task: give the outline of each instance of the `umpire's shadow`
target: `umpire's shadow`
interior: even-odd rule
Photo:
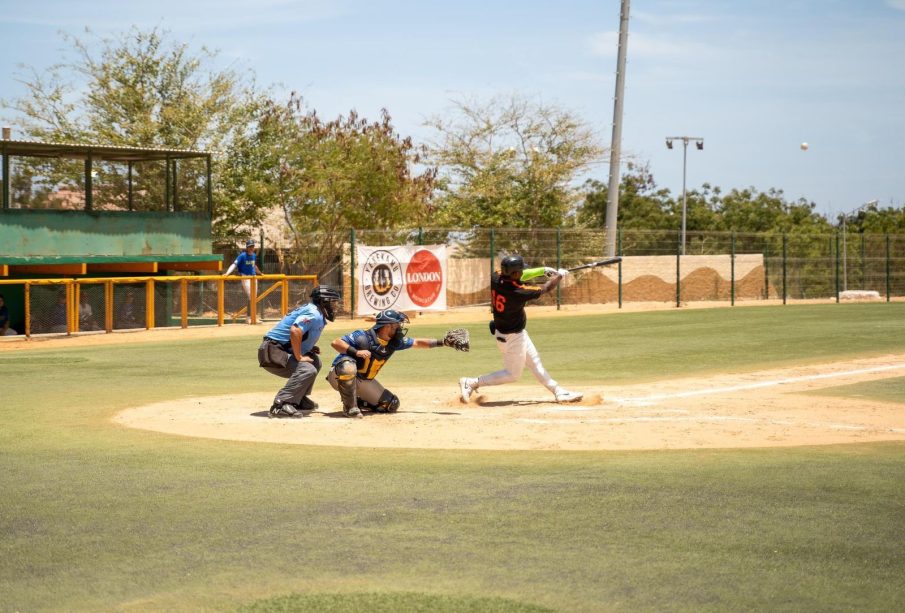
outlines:
[[[263,418],[270,418],[269,409],[264,411],[259,411],[250,413],[250,416],[254,417]],[[305,411],[301,411],[300,417],[307,417],[315,411]],[[293,418],[281,417],[280,419],[295,419]]]

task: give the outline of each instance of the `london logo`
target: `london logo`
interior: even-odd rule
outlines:
[[[402,266],[398,259],[389,251],[377,250],[369,255],[362,268],[363,275],[362,280],[364,297],[369,306],[378,310],[384,310],[395,304],[401,292],[403,281]]]
[[[429,251],[421,249],[413,255],[405,271],[405,286],[409,297],[415,305],[426,308],[431,306],[437,299],[443,286],[442,270],[440,260]]]

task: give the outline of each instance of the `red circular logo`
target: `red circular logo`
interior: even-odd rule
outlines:
[[[430,251],[420,250],[414,254],[407,267],[405,275],[407,293],[414,304],[423,307],[428,307],[435,302],[442,288],[443,281],[441,263]]]

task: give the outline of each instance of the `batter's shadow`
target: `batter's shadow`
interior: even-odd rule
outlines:
[[[486,401],[479,400],[475,403],[481,407],[488,407],[492,408],[501,407],[511,407],[528,406],[552,404],[550,401],[536,400],[508,400]]]

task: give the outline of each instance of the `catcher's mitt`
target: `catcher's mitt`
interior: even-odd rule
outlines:
[[[442,340],[442,344],[460,351],[468,352],[470,348],[470,338],[469,331],[466,329],[459,328],[447,331],[446,335]]]

